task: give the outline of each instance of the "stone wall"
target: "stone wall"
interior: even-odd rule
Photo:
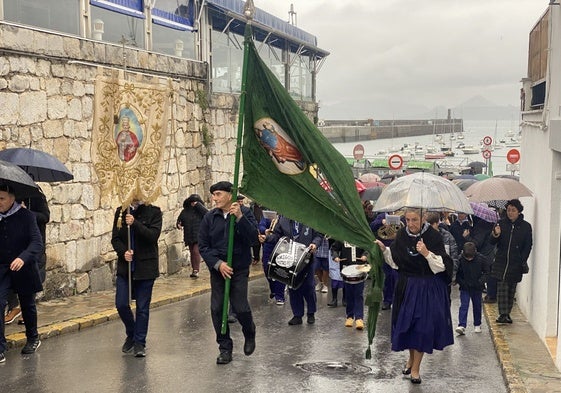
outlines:
[[[28,29],[0,22],[0,103],[0,150],[13,147],[30,147],[50,153],[60,159],[74,175],[74,181],[59,183],[40,183],[49,203],[51,219],[46,232],[47,272],[45,294],[47,298],[66,296],[84,292],[111,289],[113,285],[116,256],[110,243],[113,215],[119,201],[101,197],[100,190],[91,157],[95,76],[100,70],[123,69],[125,58],[128,74],[140,79],[145,74],[171,77],[174,92],[163,164],[162,192],[156,203],[163,210],[163,229],[159,241],[161,274],[174,274],[189,264],[188,253],[183,245],[181,232],[174,227],[181,209],[183,200],[192,193],[199,193],[210,207],[209,186],[217,180],[232,179],[235,159],[239,97],[235,95],[209,94],[208,64],[94,41]],[[311,119],[317,114],[317,105],[309,102],[305,108]]]

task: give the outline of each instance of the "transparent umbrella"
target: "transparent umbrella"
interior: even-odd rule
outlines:
[[[461,190],[449,180],[429,173],[419,172],[398,178],[384,188],[374,207],[374,211],[382,212],[396,211],[408,207],[439,211],[463,212],[469,214],[474,214],[468,200]]]

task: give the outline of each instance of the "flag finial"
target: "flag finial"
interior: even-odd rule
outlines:
[[[253,1],[254,0],[246,0],[244,7],[244,15],[248,20],[252,20],[254,16],[255,12],[255,7]]]

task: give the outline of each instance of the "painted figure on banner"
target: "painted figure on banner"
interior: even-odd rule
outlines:
[[[274,158],[274,163],[281,172],[286,174],[293,175],[301,173],[306,169],[306,165],[304,161],[301,153],[297,148],[294,143],[281,127],[271,118],[262,118],[255,122],[254,128],[261,145],[266,149],[270,156]]]
[[[142,139],[142,134],[140,126],[133,111],[129,109],[124,109],[120,111],[119,122],[115,129],[116,138],[115,139],[117,145],[119,158],[121,161],[128,162],[134,158],[141,143]]]

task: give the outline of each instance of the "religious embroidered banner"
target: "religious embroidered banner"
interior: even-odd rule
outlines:
[[[150,203],[156,200],[161,191],[162,163],[167,131],[168,114],[170,102],[170,91],[166,81],[155,77],[151,84],[143,81],[131,81],[124,78],[121,71],[119,76],[98,75],[95,86],[94,113],[94,120],[92,140],[92,159],[103,197],[112,198],[116,195],[122,207],[129,206],[134,199]]]

